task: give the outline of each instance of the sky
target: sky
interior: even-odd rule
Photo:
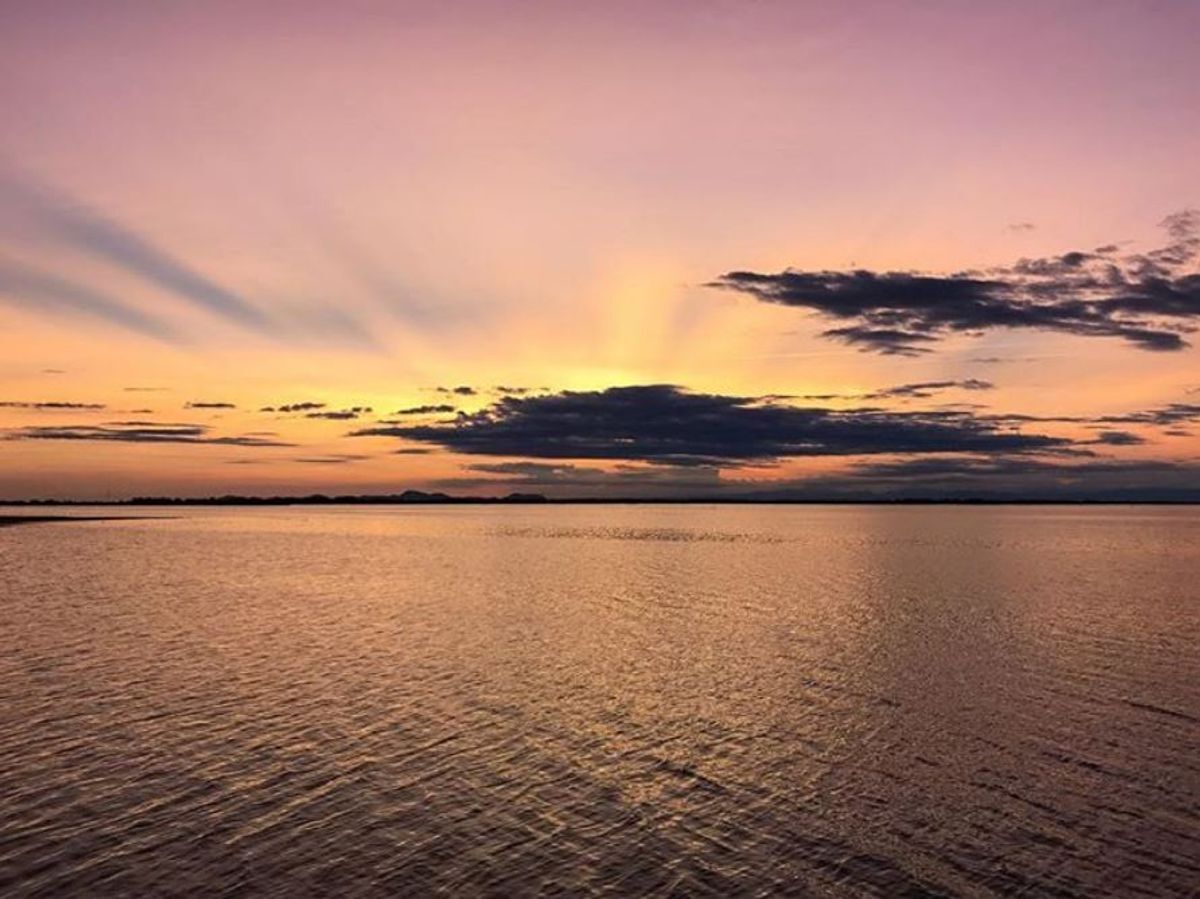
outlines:
[[[482,496],[531,491],[553,496],[1200,498],[1200,12],[1192,0],[811,3],[798,0],[355,2],[42,2],[5,0],[0,14],[0,498],[118,499],[151,495],[390,493],[412,488]]]

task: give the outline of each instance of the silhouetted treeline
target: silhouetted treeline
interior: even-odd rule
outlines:
[[[764,495],[740,495],[673,497],[592,497],[550,498],[541,494],[516,492],[501,496],[455,496],[445,493],[407,490],[397,494],[276,496],[267,497],[234,495],[206,497],[137,497],[119,500],[64,500],[58,499],[0,500],[0,506],[260,506],[325,505],[428,505],[447,504],[470,505],[506,504],[604,505],[670,504],[675,505],[1185,505],[1197,504],[1198,500],[1191,497],[1100,496],[1096,497],[1010,497],[1000,496],[978,497],[795,497]]]
[[[516,493],[493,497],[456,496],[438,492],[430,493],[413,490],[407,490],[398,494],[364,495],[337,495],[315,494],[304,496],[277,496],[267,497],[232,495],[208,497],[138,497],[122,500],[94,501],[60,500],[26,500],[2,504],[9,505],[50,506],[67,505],[128,505],[151,506],[198,505],[212,506],[244,505],[377,505],[400,504],[484,504],[507,503],[545,503],[548,499],[540,494]]]

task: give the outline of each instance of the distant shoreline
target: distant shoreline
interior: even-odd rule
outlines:
[[[326,495],[257,497],[253,496],[187,497],[141,497],[119,500],[0,500],[0,507],[39,508],[101,507],[105,508],[194,506],[201,507],[326,506],[526,505],[836,505],[859,506],[1043,506],[1164,505],[1181,506],[1200,505],[1200,499],[1081,498],[1013,498],[979,497],[927,498],[918,497],[878,498],[799,498],[742,496],[730,497],[679,497],[675,498],[601,497],[552,498],[537,494],[478,497],[408,491],[392,495]],[[115,516],[99,516],[90,518],[58,516],[38,516],[37,520],[102,520]],[[0,516],[0,524],[9,523],[14,516]],[[24,524],[34,516],[15,516]]]

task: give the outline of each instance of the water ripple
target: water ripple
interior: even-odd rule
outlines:
[[[635,507],[520,509],[196,510],[171,520],[5,528],[0,547],[0,893],[6,896],[117,895],[474,895],[1187,896],[1199,881],[1200,609],[1192,583],[1200,551],[1200,516],[1190,510],[1095,514],[1040,510]]]

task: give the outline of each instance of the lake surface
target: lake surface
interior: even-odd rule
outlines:
[[[124,509],[116,514],[176,516],[171,519],[32,524],[0,529],[0,895],[268,895],[432,895],[1194,895],[1200,876],[1200,508],[1094,507],[549,506],[527,507]]]

